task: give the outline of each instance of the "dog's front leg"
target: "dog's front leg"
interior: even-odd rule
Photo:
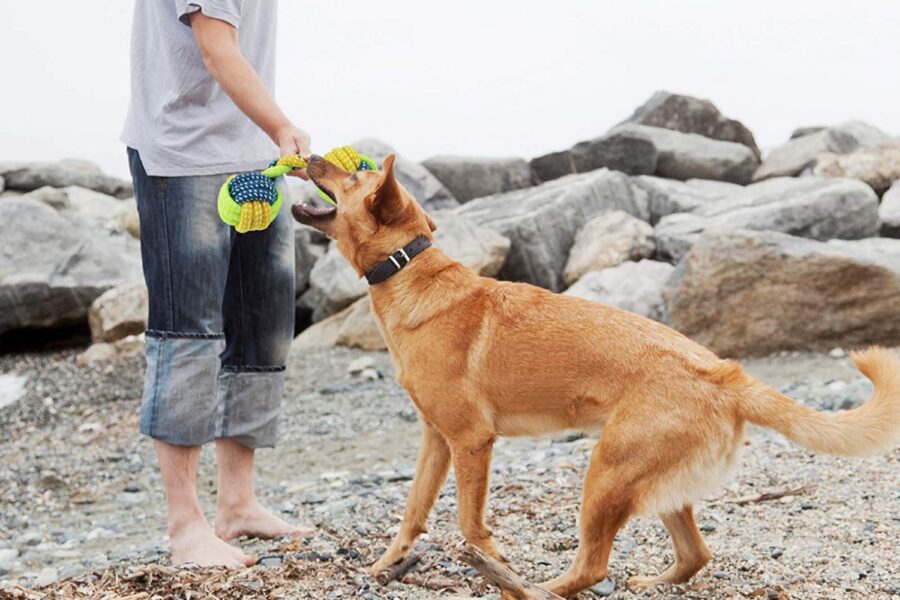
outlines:
[[[475,428],[450,441],[457,487],[457,493],[459,520],[464,539],[497,560],[507,562],[493,541],[491,530],[485,525],[485,514],[489,485],[489,476],[493,445],[495,438],[493,431],[480,431],[481,428]]]
[[[442,435],[432,426],[422,421],[422,440],[416,470],[407,501],[400,529],[389,547],[377,562],[370,569],[374,575],[404,558],[412,548],[415,541],[420,534],[427,531],[427,518],[447,477],[450,463],[450,450]]]

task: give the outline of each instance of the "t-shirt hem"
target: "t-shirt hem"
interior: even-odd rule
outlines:
[[[222,175],[227,175],[240,172],[253,171],[261,170],[267,167],[271,160],[262,160],[253,162],[239,163],[230,163],[213,165],[193,166],[179,168],[165,167],[157,167],[144,161],[142,155],[142,163],[148,175],[160,177],[189,176]]]
[[[136,142],[130,137],[123,134],[119,140],[127,146],[134,149],[139,153],[142,165],[147,175],[159,177],[190,176],[216,175],[261,170],[265,168],[272,162],[271,158],[250,159],[234,162],[209,164],[176,166],[168,165],[159,162],[152,151],[148,152],[140,150],[143,145]]]

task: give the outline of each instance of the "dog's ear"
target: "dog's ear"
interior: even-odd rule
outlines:
[[[425,212],[425,217],[428,225],[431,231],[432,232],[436,231],[437,227],[437,226],[430,216],[426,213]]]
[[[377,190],[366,199],[367,207],[379,223],[389,224],[395,221],[401,214],[405,201],[402,190],[395,177],[393,168],[396,156],[390,153],[383,161],[382,172],[382,180]]]

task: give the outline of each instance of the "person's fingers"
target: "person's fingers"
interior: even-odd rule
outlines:
[[[308,160],[311,155],[311,150],[310,146],[311,144],[310,140],[308,138],[299,140],[298,149],[298,153],[304,160]]]
[[[290,140],[282,143],[279,147],[280,156],[285,156],[294,155],[298,153],[299,149],[294,141]]]
[[[297,169],[289,172],[287,175],[297,177],[305,180],[309,180],[309,177],[305,169]]]

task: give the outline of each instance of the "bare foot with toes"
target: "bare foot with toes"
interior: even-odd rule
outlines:
[[[287,536],[297,538],[312,535],[315,531],[312,527],[292,525],[271,513],[254,499],[242,505],[219,508],[215,524],[215,532],[222,540],[229,540],[242,536],[270,539]]]
[[[203,567],[218,566],[235,569],[254,564],[255,559],[217,536],[210,526],[204,522],[190,524],[175,532],[170,532],[171,548],[171,561],[174,566],[192,564]]]

